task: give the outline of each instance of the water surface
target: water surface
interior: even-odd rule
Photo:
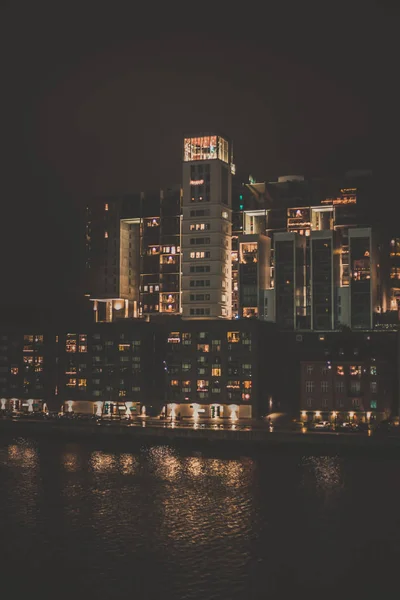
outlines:
[[[71,597],[103,599],[135,598],[214,599],[287,598],[303,596],[325,598],[369,598],[378,593],[385,599],[397,583],[400,554],[400,460],[296,455],[270,450],[254,456],[227,456],[179,451],[169,446],[142,447],[131,450],[116,446],[106,448],[88,442],[75,444],[2,437],[0,443],[0,585],[10,599],[25,595],[58,599]]]

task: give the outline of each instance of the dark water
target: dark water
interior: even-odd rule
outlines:
[[[0,587],[2,599],[29,597],[116,599],[125,598],[222,599],[275,598],[307,597],[332,598],[399,597],[400,519],[400,459],[365,460],[361,458],[289,455],[282,453],[236,458],[179,452],[167,446],[143,448],[132,451],[103,449],[90,445],[0,439]]]

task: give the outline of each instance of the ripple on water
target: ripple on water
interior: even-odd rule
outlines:
[[[89,443],[76,445],[37,443],[19,439],[0,444],[1,513],[0,529],[3,551],[3,585],[12,582],[17,593],[29,581],[29,592],[54,590],[63,581],[59,594],[70,598],[74,589],[97,599],[137,597],[148,598],[226,599],[287,596],[308,589],[326,589],[327,576],[332,588],[352,590],[351,565],[360,566],[371,552],[371,539],[386,536],[390,554],[382,541],[379,554],[373,552],[376,570],[399,557],[399,528],[393,527],[397,516],[387,515],[388,496],[392,507],[400,505],[400,463],[370,462],[367,469],[359,462],[346,458],[319,456],[303,457],[275,455],[234,458],[185,454],[166,446],[156,446],[132,452],[91,448]],[[42,571],[45,564],[46,577],[38,579],[36,570]],[[379,490],[370,483],[379,477]],[[331,567],[335,564],[335,578],[332,583]],[[358,579],[356,592],[361,594],[362,586]],[[25,578],[19,577],[22,564]],[[371,517],[380,514],[379,523]]]

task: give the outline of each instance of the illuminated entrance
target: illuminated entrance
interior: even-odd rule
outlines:
[[[221,417],[221,406],[219,405],[211,405],[210,409],[211,411],[211,418],[216,418]]]

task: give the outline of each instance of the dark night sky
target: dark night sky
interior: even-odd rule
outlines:
[[[0,13],[2,83],[1,140],[3,172],[0,183],[2,206],[1,235],[1,305],[30,303],[47,308],[55,298],[60,305],[79,294],[79,214],[88,196],[157,188],[180,180],[182,132],[218,129],[233,138],[237,171],[262,179],[295,172],[312,175],[337,172],[350,167],[373,167],[373,114],[376,92],[389,62],[383,58],[393,29],[393,14],[375,2],[339,3],[312,11],[322,3],[304,3],[295,11],[288,2],[278,11],[263,4],[264,15],[255,9],[237,14],[217,14],[211,4],[182,4],[179,11],[159,13],[153,3],[149,9],[124,10],[120,3],[109,3],[108,11],[93,3],[7,3]]]

